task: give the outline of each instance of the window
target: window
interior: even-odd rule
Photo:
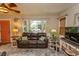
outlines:
[[[31,20],[27,21],[24,21],[24,27],[23,25],[24,31],[25,32],[36,32],[34,33],[41,32],[45,32],[46,22],[45,20]]]

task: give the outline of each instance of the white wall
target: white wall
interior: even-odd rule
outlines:
[[[74,23],[75,19],[74,18],[76,13],[79,13],[79,4],[76,4],[76,5],[66,10],[61,13],[60,13],[59,17],[67,15],[66,16],[66,27],[75,26],[76,26]]]
[[[47,22],[46,31],[49,32],[52,30],[50,29],[54,29],[58,30],[58,27],[59,23],[58,25],[57,15],[51,15],[47,16],[49,15],[43,16],[45,15],[41,16],[43,15],[39,16],[22,16],[21,23],[23,19],[24,20],[30,19],[28,20],[33,19],[37,20],[36,19],[38,20],[39,18],[40,20],[45,19]],[[0,19],[3,18],[1,19],[5,19],[9,18],[10,19],[11,18],[10,22],[11,24],[11,30],[12,32],[13,21],[11,20],[13,20],[15,16],[14,17],[10,15],[10,16],[6,14],[5,15],[3,14],[1,15],[0,13]],[[19,15],[18,17],[20,18]],[[1,17],[1,16],[2,16],[3,17]]]

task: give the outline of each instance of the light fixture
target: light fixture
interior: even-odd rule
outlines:
[[[52,29],[51,32],[57,32],[56,29]]]
[[[4,12],[7,13],[8,12],[7,8],[3,7],[0,7],[0,12]]]
[[[19,32],[18,31],[18,29],[14,28],[13,31],[15,33]]]
[[[9,3],[8,6],[12,9],[16,9],[17,5],[14,3]]]
[[[18,35],[18,31],[19,31],[17,27],[14,27],[12,31],[13,31],[15,37],[16,36]]]
[[[17,5],[15,3],[11,3],[5,4],[7,3],[2,3],[1,5],[0,3],[1,12],[6,12],[13,11],[17,13],[21,13],[20,12],[19,10],[16,10]]]

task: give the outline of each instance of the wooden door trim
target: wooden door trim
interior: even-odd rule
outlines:
[[[63,35],[64,35],[65,35],[65,28],[66,21],[66,17],[61,18],[59,19],[60,23],[60,25],[59,32],[60,30],[59,34],[60,33],[62,36],[61,32],[61,29],[62,28],[64,32]],[[64,20],[64,27],[62,26],[61,25],[61,21]]]

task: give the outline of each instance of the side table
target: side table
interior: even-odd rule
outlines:
[[[17,46],[17,44],[16,40],[20,39],[20,36],[12,36],[12,46]]]

